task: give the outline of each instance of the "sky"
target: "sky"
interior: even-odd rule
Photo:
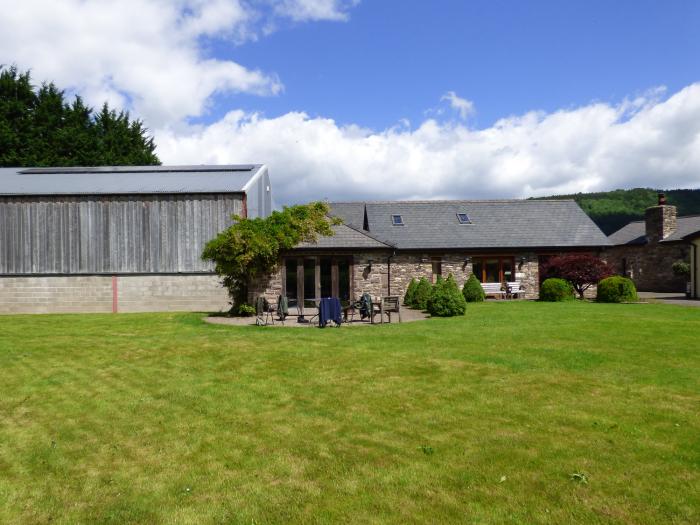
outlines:
[[[265,163],[269,168],[276,202],[286,204],[318,200],[469,198],[516,198],[636,187],[695,188],[700,186],[700,6],[696,0],[618,1],[479,0],[157,0],[0,0],[0,63],[31,69],[34,82],[48,80],[100,107],[104,100],[142,120],[154,137],[163,164]]]

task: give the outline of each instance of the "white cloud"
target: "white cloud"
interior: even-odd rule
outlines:
[[[35,80],[50,79],[81,94],[94,106],[108,100],[112,106],[128,109],[154,130],[159,155],[165,163],[239,163],[264,162],[270,166],[278,202],[289,203],[321,198],[446,198],[519,197],[636,186],[677,187],[700,187],[700,84],[693,84],[667,98],[662,87],[615,104],[596,103],[551,113],[533,112],[500,120],[487,129],[471,129],[463,122],[427,118],[415,128],[403,120],[387,130],[371,131],[358,125],[339,126],[332,120],[293,112],[274,118],[234,111],[209,126],[188,126],[186,118],[201,116],[215,95],[225,92],[273,95],[282,92],[282,83],[274,74],[208,55],[207,42],[232,43],[254,40],[272,29],[281,17],[296,22],[318,20],[345,20],[357,0],[63,0],[51,3],[44,0],[0,0],[0,63],[31,67]],[[474,111],[474,104],[449,90],[442,98],[465,121]],[[445,114],[441,107],[428,113],[434,117]]]
[[[167,163],[237,163],[264,162],[270,166],[276,201],[289,203],[320,199],[498,198],[535,196],[639,186],[668,187],[700,187],[700,84],[693,84],[665,100],[645,97],[636,98],[633,108],[627,100],[617,105],[598,103],[552,113],[532,112],[500,120],[487,129],[472,130],[463,125],[429,119],[413,130],[403,124],[381,132],[372,132],[355,126],[341,127],[329,119],[308,117],[305,113],[292,112],[274,119],[234,110],[216,124],[179,131],[157,130],[158,155]]]
[[[241,65],[231,60],[212,58],[206,54],[206,38],[235,43],[256,39],[261,32],[269,31],[280,16],[296,21],[317,20],[344,20],[355,1],[333,0],[284,0],[266,8],[267,0],[111,0],[65,0],[50,2],[43,0],[0,0],[0,64],[16,64],[21,68],[31,67],[35,81],[47,79],[84,96],[90,105],[99,106],[106,100],[112,105],[132,110],[152,127],[176,123],[186,118],[204,114],[212,97],[221,92],[272,95],[280,93],[284,87],[276,75]]]
[[[441,97],[441,101],[447,101],[450,105],[451,108],[459,113],[461,119],[466,120],[468,116],[474,113],[474,105],[472,101],[460,97],[453,91],[449,91]]]
[[[330,20],[343,21],[348,19],[348,10],[358,4],[360,0],[276,0],[273,2],[275,11],[278,15],[288,17],[296,21],[323,20]]]

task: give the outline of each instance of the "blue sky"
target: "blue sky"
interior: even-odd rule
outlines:
[[[230,106],[262,111],[273,117],[294,109],[333,118],[341,124],[354,123],[376,129],[386,128],[405,118],[417,123],[425,118],[425,111],[438,106],[441,96],[449,90],[474,102],[477,109],[471,123],[477,127],[490,126],[499,118],[536,109],[550,111],[600,100],[614,103],[662,84],[672,92],[700,79],[700,1],[533,1],[451,1],[417,2],[368,0],[351,9],[347,23],[290,24],[266,38],[237,47],[223,42],[213,48],[215,56],[233,58],[244,65],[278,73],[286,88],[281,95],[266,99],[244,95],[221,97],[207,121],[215,120]]]
[[[284,204],[318,199],[515,198],[637,187],[700,188],[700,0],[560,1],[233,0],[0,0],[0,62],[32,70],[35,81],[51,80],[97,107],[105,101],[143,120],[154,135],[158,155],[165,164],[265,163],[269,166],[277,202]]]

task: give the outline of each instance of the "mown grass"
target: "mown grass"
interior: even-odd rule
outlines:
[[[205,325],[198,314],[85,315],[0,317],[0,523],[450,523],[697,523],[700,519],[700,309],[653,305],[548,304],[504,302],[470,306],[464,318],[346,329],[274,329]]]

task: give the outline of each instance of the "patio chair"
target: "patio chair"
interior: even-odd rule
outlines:
[[[359,313],[362,306],[361,300],[342,300],[341,303],[343,315],[343,322],[347,323],[354,321],[355,315]]]
[[[288,314],[289,308],[289,302],[287,297],[281,294],[278,298],[276,310],[278,317],[278,319],[283,325]]]
[[[398,313],[399,322],[401,322],[400,305],[400,296],[386,296],[381,298],[380,302],[373,305],[372,310],[372,323],[374,323],[374,318],[377,313],[380,317],[380,322],[384,324],[384,315],[388,315],[388,321],[391,322],[391,313]]]
[[[261,326],[266,326],[270,324],[274,325],[274,315],[275,310],[274,306],[270,304],[264,296],[259,296],[256,300],[256,325]]]

